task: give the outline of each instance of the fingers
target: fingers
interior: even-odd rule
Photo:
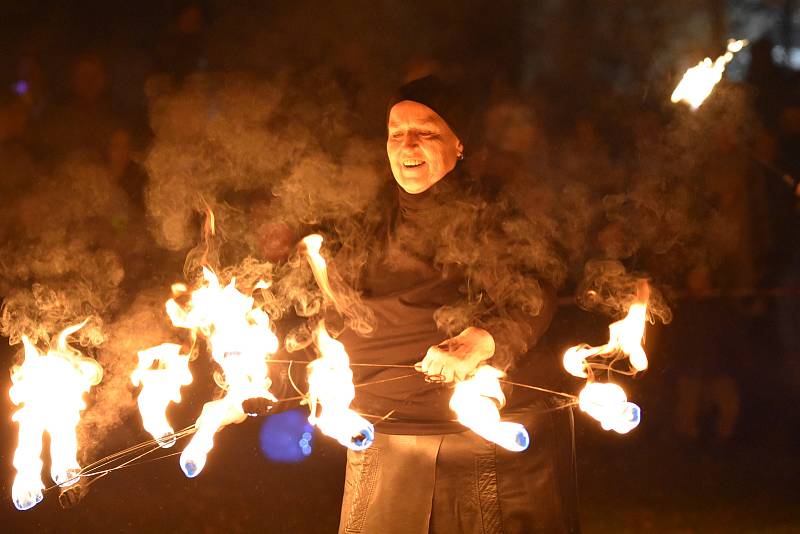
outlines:
[[[455,372],[453,367],[451,366],[444,365],[441,370],[440,374],[441,374],[445,383],[449,383],[454,381]]]
[[[442,382],[451,383],[456,380],[461,381],[466,380],[475,369],[480,362],[480,359],[472,358],[464,358],[459,351],[452,352],[447,350],[442,350],[441,345],[430,347],[422,361],[415,365],[416,369],[424,373],[429,377],[433,377],[440,376]]]
[[[444,366],[444,362],[439,358],[434,358],[428,365],[425,373],[430,376],[444,374],[442,373]]]
[[[462,381],[466,380],[468,376],[472,371],[461,366],[457,366],[454,371],[454,378],[458,380],[458,381]]]
[[[428,374],[430,363],[435,360],[436,354],[439,350],[437,347],[434,346],[429,348],[423,360],[415,365],[421,372]]]
[[[454,372],[452,365],[448,365],[448,357],[447,353],[442,351],[439,347],[433,346],[428,350],[424,359],[414,367],[430,377],[441,376],[444,382],[451,382],[454,376]]]

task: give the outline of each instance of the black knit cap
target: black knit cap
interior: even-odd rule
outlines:
[[[455,86],[446,83],[434,75],[430,75],[412,81],[400,87],[390,98],[387,109],[387,124],[389,114],[393,106],[399,102],[407,100],[420,103],[430,108],[443,118],[462,143],[466,147],[471,128],[471,115],[463,91],[459,92]]]

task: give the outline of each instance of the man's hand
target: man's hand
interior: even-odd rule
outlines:
[[[421,371],[429,376],[441,375],[445,382],[451,382],[455,379],[464,380],[476,369],[479,364],[493,356],[495,349],[494,339],[487,331],[476,327],[469,327],[458,335],[428,349],[426,356],[418,365]]]

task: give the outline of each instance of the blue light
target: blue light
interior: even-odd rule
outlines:
[[[308,422],[305,410],[297,409],[271,415],[266,417],[260,432],[260,447],[265,456],[272,461],[284,463],[294,463],[302,461],[312,453],[313,428]]]
[[[515,443],[519,446],[520,451],[526,450],[530,444],[530,438],[528,433],[526,429],[522,428],[516,435],[515,439]]]
[[[192,478],[199,474],[200,470],[195,462],[190,461],[185,464],[182,464],[181,466],[184,472],[187,477]]]
[[[29,89],[29,86],[26,80],[19,80],[13,84],[13,89],[16,94],[21,96],[27,93]]]
[[[374,429],[371,424],[367,423],[368,426],[362,429],[358,435],[352,437],[352,441],[348,447],[349,448],[355,451],[361,451],[367,449],[372,445],[374,438]]]

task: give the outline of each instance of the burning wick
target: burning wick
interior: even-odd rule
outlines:
[[[638,405],[627,401],[627,397],[624,391],[618,384],[610,383],[590,382],[584,387],[579,396],[579,408],[601,423],[603,430],[613,430],[621,434],[627,433],[639,424],[641,417],[641,411]]]
[[[498,380],[504,376],[503,372],[489,365],[481,365],[470,378],[456,383],[450,402],[451,409],[456,412],[458,421],[482,437],[510,451],[519,452],[526,450],[530,443],[530,437],[525,427],[517,423],[501,421],[499,411],[505,404],[505,398]]]
[[[25,356],[22,364],[13,368],[11,374],[12,385],[9,392],[12,402],[20,407],[11,418],[19,424],[19,442],[13,458],[13,464],[17,472],[12,487],[12,497],[15,507],[20,510],[28,510],[43,500],[44,485],[41,479],[42,461],[42,436],[45,431],[50,437],[51,479],[63,488],[79,481],[80,466],[77,460],[77,442],[76,429],[80,419],[80,413],[86,406],[83,396],[102,380],[102,367],[94,360],[85,356],[67,344],[67,337],[84,327],[88,320],[66,328],[58,336],[55,350],[51,349],[45,354],[41,353],[27,337],[23,337]]]
[[[707,57],[694,67],[688,69],[671,95],[671,102],[676,103],[682,101],[686,102],[694,110],[699,108],[720,80],[728,63],[733,59],[734,55],[748,44],[747,40],[732,40],[728,41],[726,52],[714,61]]]
[[[206,403],[195,425],[197,430],[191,441],[183,451],[180,458],[181,467],[187,477],[195,477],[202,471],[213,444],[214,435],[224,426],[244,421],[247,417],[242,404],[251,399],[264,399],[269,402],[278,402],[269,390],[271,382],[268,376],[268,357],[278,349],[279,343],[271,328],[269,316],[261,309],[254,306],[254,297],[244,295],[235,288],[235,278],[225,287],[221,286],[217,277],[210,269],[203,268],[204,284],[191,293],[190,300],[182,306],[173,298],[166,305],[168,315],[176,327],[191,329],[193,337],[199,333],[206,337],[214,360],[222,368],[222,374],[215,377],[219,386],[227,392],[223,398]],[[186,291],[186,286],[175,285],[172,290],[178,294]],[[257,287],[269,287],[264,283],[259,283]]]
[[[310,363],[307,369],[309,389],[308,393],[310,411],[309,422],[317,427],[326,435],[335,439],[344,446],[357,451],[364,450],[372,444],[374,437],[374,426],[349,407],[355,396],[355,388],[353,384],[353,374],[350,368],[349,356],[341,343],[330,336],[325,328],[324,322],[320,322],[312,337],[320,355],[318,359]],[[326,261],[320,252],[323,238],[320,234],[311,234],[302,239],[308,261],[317,284],[329,300],[336,306],[336,300],[329,281]]]
[[[175,444],[174,430],[166,419],[166,410],[170,402],[180,403],[181,399],[180,387],[192,383],[192,376],[189,367],[189,355],[180,354],[180,345],[166,343],[138,352],[139,365],[130,378],[135,386],[142,385],[142,389],[138,396],[137,400],[144,427],[158,442],[162,448],[168,448]]]
[[[568,349],[563,356],[563,364],[566,370],[574,376],[584,378],[588,377],[587,370],[589,365],[588,360],[595,357],[604,358],[615,357],[620,353],[628,356],[631,366],[637,371],[645,371],[648,366],[647,356],[641,344],[644,336],[647,308],[647,303],[649,299],[649,287],[646,282],[642,281],[637,288],[637,295],[635,300],[631,305],[625,318],[610,325],[609,330],[610,334],[608,343],[595,347],[585,344],[576,345]]]
[[[605,430],[614,430],[620,433],[627,433],[639,424],[641,417],[641,409],[635,404],[628,402],[625,392],[619,385],[612,383],[600,383],[595,381],[594,372],[595,367],[612,371],[611,365],[626,356],[634,372],[644,371],[648,366],[647,356],[642,346],[647,318],[647,305],[650,294],[649,286],[644,279],[637,284],[636,296],[625,318],[609,325],[609,342],[596,348],[584,343],[570,348],[563,354],[563,364],[565,369],[574,376],[587,379],[587,383],[579,395],[579,408],[599,421]]]
[[[322,321],[314,331],[314,342],[320,354],[319,358],[309,364],[307,369],[309,389],[308,393],[310,411],[309,422],[347,448],[358,451],[368,448],[374,440],[374,426],[349,407],[355,396],[355,388],[353,382],[353,374],[349,364],[349,357],[342,343],[330,337]]]
[[[329,280],[327,269],[327,262],[321,254],[321,246],[324,238],[318,234],[311,234],[300,240],[305,247],[306,256],[317,284],[328,299],[336,306],[336,299]]]

